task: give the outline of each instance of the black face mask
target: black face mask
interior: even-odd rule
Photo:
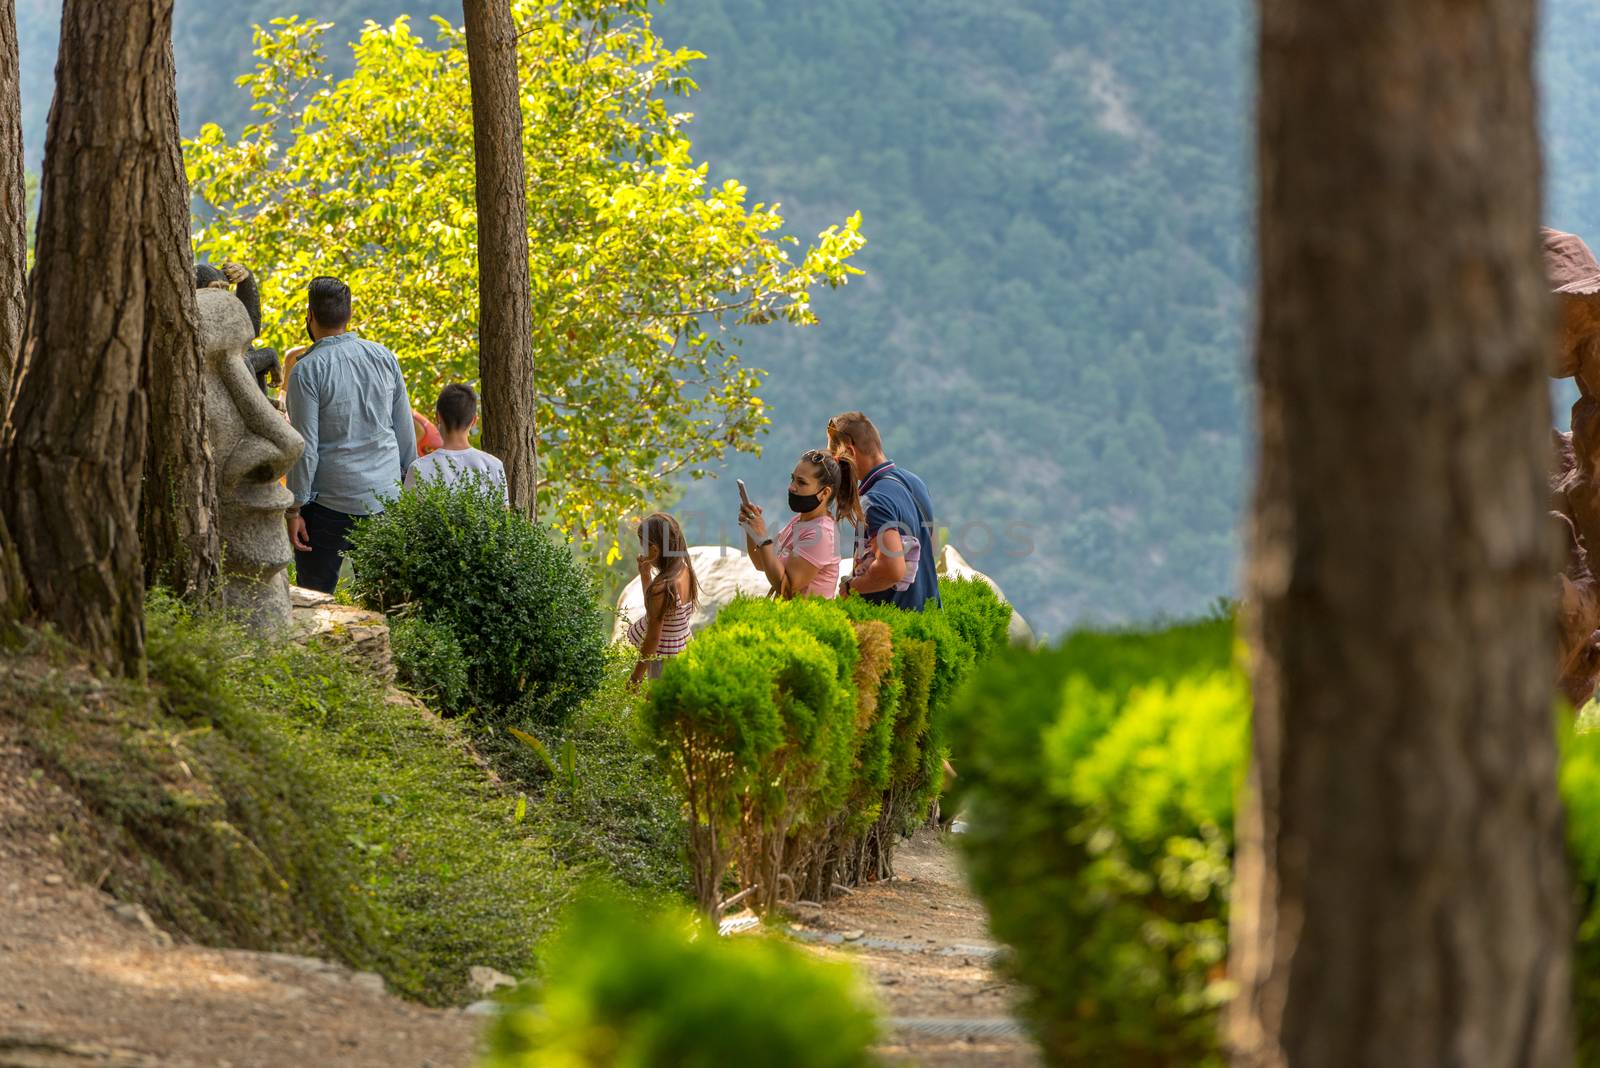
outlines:
[[[820,494],[803,495],[790,491],[788,497],[789,508],[798,515],[808,513],[819,507],[821,503]]]

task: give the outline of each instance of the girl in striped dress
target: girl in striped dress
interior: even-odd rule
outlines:
[[[698,583],[691,563],[685,538],[677,521],[668,514],[658,512],[645,517],[636,531],[642,551],[637,559],[647,614],[631,624],[627,633],[628,640],[639,649],[640,656],[629,683],[636,686],[646,677],[659,678],[665,660],[683,651],[691,635],[690,622],[698,597]]]

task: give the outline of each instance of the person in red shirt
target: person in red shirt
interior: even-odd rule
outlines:
[[[437,426],[413,408],[412,413],[419,458],[443,447],[443,437]]]

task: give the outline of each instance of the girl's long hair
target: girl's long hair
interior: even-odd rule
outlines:
[[[697,603],[700,588],[691,562],[685,537],[676,519],[665,512],[655,512],[645,517],[640,523],[639,534],[642,551],[647,554],[651,545],[660,546],[659,571],[652,581],[652,586],[659,584],[672,589],[679,573],[688,573],[689,603]]]
[[[835,518],[839,520],[848,520],[858,528],[864,525],[859,495],[858,480],[851,464],[847,459],[837,458],[825,450],[811,450],[802,455],[802,460],[811,464],[816,468],[819,483],[832,491],[832,501]]]

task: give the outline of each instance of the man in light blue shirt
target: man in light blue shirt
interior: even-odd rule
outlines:
[[[289,537],[295,549],[296,579],[299,586],[332,593],[355,520],[384,510],[382,498],[395,495],[406,472],[417,457],[414,426],[407,391],[396,356],[387,348],[348,331],[352,300],[348,286],[334,278],[319,275],[308,286],[307,330],[313,343],[294,365],[284,391],[290,422],[306,441],[303,455],[286,477],[295,502],[287,517]]]

